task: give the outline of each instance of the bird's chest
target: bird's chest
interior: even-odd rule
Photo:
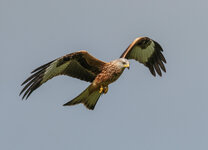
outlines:
[[[101,73],[97,76],[96,80],[103,85],[107,85],[115,81],[119,78],[123,71],[123,70],[118,69],[114,68],[110,67],[112,68],[108,67],[110,68],[107,68]]]
[[[123,71],[119,71],[121,72],[114,72],[111,77],[111,82],[113,82],[117,80],[119,78]]]

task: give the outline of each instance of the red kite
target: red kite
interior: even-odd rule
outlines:
[[[114,60],[110,62],[105,62],[98,59],[94,57],[84,50],[72,53],[56,59],[46,64],[39,67],[31,72],[33,74],[23,82],[22,85],[25,85],[20,94],[20,95],[24,92],[22,99],[29,97],[31,93],[47,81],[52,78],[59,75],[66,75],[86,81],[91,83],[82,93],[72,100],[63,105],[68,106],[77,104],[82,103],[89,109],[93,110],[100,96],[108,92],[108,85],[117,80],[123,72],[125,68],[129,68],[129,63],[128,59],[134,59],[148,67],[153,76],[156,76],[156,71],[159,76],[162,76],[161,70],[166,71],[164,64],[166,61],[162,53],[162,47],[155,41],[147,37],[139,37],[134,40],[123,53],[119,59]]]

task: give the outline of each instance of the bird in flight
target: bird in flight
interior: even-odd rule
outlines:
[[[129,59],[133,59],[141,63],[148,68],[153,76],[156,76],[156,72],[159,76],[163,76],[161,70],[166,72],[164,64],[166,60],[162,53],[163,49],[157,42],[147,37],[139,37],[134,40],[123,53],[120,58],[109,62],[105,62],[98,59],[89,54],[87,51],[83,50],[65,55],[39,67],[32,71],[32,75],[23,82],[24,87],[20,93],[20,95],[23,94],[22,99],[27,98],[31,95],[30,94],[44,83],[56,76],[61,75],[65,75],[80,79],[91,83],[83,92],[72,100],[64,104],[63,106],[69,106],[77,104],[83,103],[88,109],[93,110],[98,100],[102,94],[106,94],[108,91],[108,85],[117,80],[123,72],[125,68],[129,68]]]

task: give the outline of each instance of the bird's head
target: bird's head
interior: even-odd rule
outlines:
[[[114,62],[118,67],[126,69],[124,68],[128,68],[129,70],[130,66],[129,61],[128,60],[124,58],[121,58],[114,61]]]

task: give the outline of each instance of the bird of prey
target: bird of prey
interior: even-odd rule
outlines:
[[[47,81],[52,78],[59,75],[66,75],[86,81],[91,83],[83,92],[72,100],[64,104],[63,106],[68,106],[77,104],[82,103],[89,109],[93,110],[98,100],[102,94],[106,94],[108,91],[108,85],[117,80],[123,72],[125,68],[129,68],[129,63],[128,59],[133,59],[137,61],[147,67],[148,67],[152,75],[156,77],[156,73],[160,76],[162,76],[161,70],[166,71],[164,64],[166,60],[162,53],[163,49],[157,42],[147,37],[139,37],[134,40],[122,54],[119,59],[114,60],[110,62],[105,62],[98,59],[89,54],[87,51],[83,50],[65,55],[39,67],[31,72],[33,74],[23,82],[22,85],[25,85],[20,94],[24,93],[22,99],[29,97],[31,93]]]

